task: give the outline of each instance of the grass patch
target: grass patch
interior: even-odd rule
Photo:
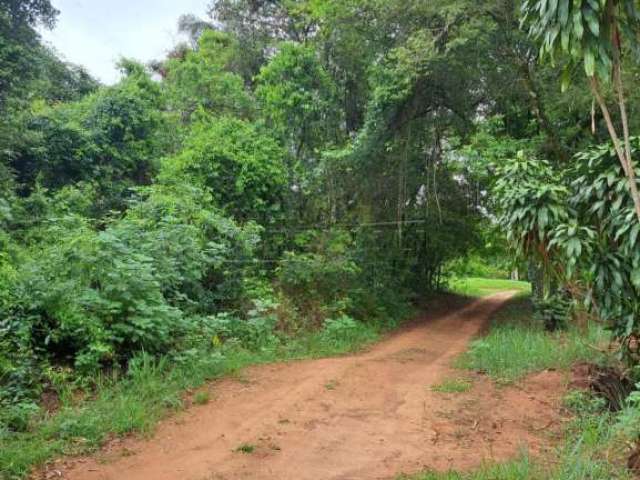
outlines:
[[[198,405],[203,405],[207,404],[210,400],[210,397],[209,392],[202,390],[195,393],[193,398],[193,402]]]
[[[587,361],[604,360],[603,355],[593,347],[607,340],[608,336],[600,326],[592,324],[584,331],[580,331],[576,328],[571,328],[567,331],[550,333],[543,330],[540,324],[532,319],[532,307],[529,298],[516,298],[510,302],[494,316],[492,328],[486,336],[473,342],[469,350],[458,359],[456,366],[486,373],[498,382],[507,383],[517,380],[530,373],[550,368],[567,369],[574,363],[582,360]]]
[[[628,446],[640,436],[640,392],[632,394],[625,409],[616,415],[606,409],[604,401],[586,392],[570,392],[565,399],[564,405],[575,417],[564,427],[563,444],[545,458],[532,458],[523,453],[511,461],[500,464],[486,464],[473,471],[467,472],[450,471],[446,472],[425,471],[414,475],[400,475],[397,480],[595,480],[606,479],[629,480],[635,477],[626,469],[626,458],[629,454]],[[609,338],[600,327],[592,326],[583,332],[574,329],[563,333],[546,333],[540,323],[533,320],[531,305],[527,298],[516,298],[494,315],[492,328],[488,335],[474,343],[469,351],[461,358],[461,366],[484,371],[499,382],[516,380],[533,371],[548,368],[567,368],[576,360],[600,361],[612,361],[591,347]]]
[[[336,389],[338,385],[338,381],[334,379],[330,380],[324,385],[324,387],[325,389],[331,391]]]
[[[247,443],[243,443],[235,449],[236,452],[240,452],[246,454],[250,454],[254,452],[256,448],[256,446],[252,444]]]
[[[640,411],[633,405],[629,405],[622,413],[615,415],[602,409],[604,404],[586,393],[571,393],[567,406],[571,409],[575,416],[564,431],[565,442],[546,458],[531,458],[524,452],[514,460],[501,464],[487,464],[474,471],[466,472],[449,471],[445,472],[426,471],[413,475],[400,475],[397,480],[540,480],[544,479],[563,480],[632,480],[633,476],[625,467],[626,443],[638,435]]]
[[[441,472],[429,471],[420,473],[416,475],[400,475],[397,480],[540,480],[544,478],[551,478],[543,476],[540,467],[533,463],[526,454],[524,454],[514,461],[502,464],[488,464],[473,472],[461,473],[453,471],[445,472]]]
[[[0,429],[0,478],[10,480],[23,478],[35,467],[57,456],[87,453],[96,450],[112,435],[123,436],[131,433],[150,434],[159,420],[171,412],[183,407],[183,395],[186,390],[201,387],[205,382],[227,375],[236,374],[247,365],[307,358],[317,358],[353,352],[377,340],[382,332],[383,328],[354,321],[341,320],[330,324],[328,328],[296,337],[283,338],[257,351],[248,350],[233,342],[214,349],[185,351],[173,357],[155,359],[144,354],[132,361],[127,375],[116,380],[100,379],[91,400],[76,401],[73,395],[63,396],[64,401],[57,412],[50,415],[42,412],[31,419],[29,427],[26,432],[16,432]],[[192,400],[198,404],[208,402],[208,392],[198,391]]]
[[[442,382],[431,386],[431,390],[435,392],[442,393],[463,393],[468,391],[472,388],[472,384],[469,380],[458,378],[453,379],[446,379]]]
[[[464,278],[454,278],[449,283],[449,289],[454,293],[470,297],[482,297],[487,296],[504,291],[515,290],[522,294],[530,293],[531,289],[530,283],[526,282],[502,279],[493,279],[474,277],[466,277]]]

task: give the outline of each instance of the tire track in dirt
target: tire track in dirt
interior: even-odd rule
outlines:
[[[562,375],[550,371],[537,375],[517,388],[496,389],[489,380],[480,375],[452,370],[450,364],[454,357],[464,351],[472,337],[480,332],[489,318],[513,293],[505,292],[476,301],[459,310],[433,318],[426,317],[411,327],[389,337],[366,352],[350,356],[252,367],[243,372],[246,380],[226,379],[211,384],[212,399],[207,405],[194,407],[161,423],[152,439],[128,439],[112,445],[94,457],[69,461],[62,469],[64,478],[70,480],[335,480],[385,479],[422,469],[474,468],[486,459],[503,460],[517,454],[523,445],[536,455],[549,444],[549,425],[558,423],[558,397],[564,387]],[[463,394],[442,394],[431,391],[430,387],[446,378],[465,375],[473,381],[473,389]],[[252,454],[236,451],[243,444],[256,445]]]

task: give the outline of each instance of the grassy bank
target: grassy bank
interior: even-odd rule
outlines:
[[[472,472],[441,472],[427,471],[414,475],[398,477],[402,480],[582,480],[632,479],[625,467],[626,458],[629,454],[628,444],[640,434],[640,396],[633,394],[624,410],[616,415],[611,413],[604,407],[604,401],[587,392],[571,391],[565,396],[565,406],[573,415],[573,419],[564,428],[564,442],[551,457],[542,459],[532,458],[524,452],[512,461],[500,464],[487,464]],[[534,318],[530,301],[525,297],[517,297],[494,315],[491,330],[483,338],[476,340],[458,362],[457,367],[484,372],[499,383],[517,382],[530,373],[550,368],[566,370],[576,361],[605,362],[615,361],[593,347],[607,340],[607,334],[595,324],[582,331],[576,329],[555,333],[546,332]]]
[[[249,365],[277,361],[338,355],[360,349],[378,338],[383,329],[358,322],[337,322],[316,333],[283,339],[257,351],[247,350],[238,345],[230,343],[213,350],[183,352],[180,356],[155,360],[149,356],[141,355],[131,362],[126,376],[116,379],[102,378],[88,399],[78,400],[78,392],[69,384],[59,392],[60,404],[54,413],[43,412],[32,417],[29,427],[23,432],[0,431],[0,478],[7,480],[24,478],[32,468],[60,455],[70,455],[89,452],[98,448],[111,436],[133,433],[147,434],[152,432],[157,422],[171,412],[184,406],[187,392],[211,380],[234,373]]]
[[[474,341],[467,352],[458,359],[457,366],[486,373],[496,381],[503,383],[514,382],[529,373],[550,368],[567,369],[573,364],[580,361],[607,361],[595,346],[607,341],[609,335],[598,325],[592,324],[583,329],[571,328],[566,331],[548,332],[543,329],[539,321],[534,319],[532,304],[527,296],[519,296],[510,301],[494,315],[491,328],[487,335]]]

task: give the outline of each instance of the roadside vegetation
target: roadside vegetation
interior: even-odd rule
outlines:
[[[606,399],[590,390],[567,390],[563,404],[571,420],[561,427],[563,440],[555,447],[555,451],[541,458],[534,458],[525,451],[516,459],[501,464],[489,463],[471,472],[440,472],[430,471],[408,476],[400,476],[398,480],[529,480],[550,479],[559,480],[630,479],[635,478],[627,467],[630,443],[637,437],[640,418],[640,398],[636,392],[626,399],[620,412],[611,412]],[[612,365],[620,363],[613,351],[606,351],[612,335],[599,325],[592,324],[579,329],[573,325],[563,330],[548,332],[540,318],[536,316],[530,296],[515,298],[494,314],[490,330],[474,342],[458,360],[456,366],[463,370],[468,369],[486,374],[499,385],[506,387],[526,380],[527,375],[549,369],[563,371],[570,380],[572,366],[579,362],[604,365]],[[449,379],[434,387],[434,391],[461,393],[458,380]]]
[[[144,64],[127,58],[119,59],[120,80],[103,86],[81,67],[65,61],[41,40],[40,29],[53,29],[60,14],[49,0],[7,0],[0,3],[0,476],[14,480],[56,455],[94,449],[113,435],[151,431],[158,419],[182,405],[193,389],[249,364],[339,354],[365,346],[421,308],[433,308],[428,299],[447,288],[471,298],[514,289],[520,295],[486,337],[475,342],[460,363],[506,384],[542,368],[566,368],[576,361],[612,362],[600,345],[610,338],[619,373],[633,383],[640,380],[640,200],[637,163],[640,149],[640,95],[637,90],[640,19],[636,0],[488,0],[288,1],[208,0],[208,16],[176,18],[183,39],[162,57]],[[591,444],[606,442],[631,425],[639,407],[633,392],[620,415],[580,413],[554,473],[565,478],[609,478],[597,470]],[[530,464],[524,459],[509,466],[489,467],[483,475],[506,475]],[[450,383],[443,390],[465,388]]]
[[[32,467],[60,455],[73,455],[93,451],[114,435],[124,435],[132,433],[150,434],[159,420],[177,409],[183,408],[190,401],[197,404],[208,403],[207,392],[197,391],[191,397],[188,393],[210,381],[225,375],[238,374],[245,366],[271,362],[339,355],[357,350],[376,340],[383,329],[383,325],[369,326],[346,318],[335,322],[329,322],[318,332],[287,338],[274,337],[257,348],[244,347],[241,342],[230,342],[220,346],[195,349],[178,357],[155,357],[143,353],[133,358],[126,373],[121,376],[103,376],[94,384],[90,397],[77,397],[84,391],[73,383],[62,383],[58,392],[59,403],[53,412],[6,411],[5,422],[16,426],[16,431],[10,437],[0,438],[0,471],[8,478],[17,478],[26,475]]]
[[[414,475],[404,475],[397,478],[400,480],[538,480],[542,479],[565,480],[581,480],[606,479],[631,480],[636,477],[627,469],[628,443],[637,432],[637,423],[639,419],[637,399],[632,399],[623,411],[615,415],[609,413],[601,400],[583,392],[573,392],[567,398],[567,407],[574,417],[564,428],[563,439],[556,451],[545,458],[533,458],[525,452],[512,461],[500,464],[488,463],[476,470],[468,472],[425,472]]]
[[[472,386],[471,382],[463,378],[453,378],[449,379],[446,379],[440,383],[432,386],[431,389],[432,391],[440,393],[461,393],[470,390]]]
[[[594,362],[605,362],[610,359],[601,350],[606,350],[610,335],[598,323],[591,323],[581,328],[574,326],[552,332],[545,330],[543,323],[535,316],[532,302],[530,296],[522,296],[511,300],[495,315],[489,332],[472,343],[468,352],[459,358],[458,363],[460,367],[478,371],[486,374],[499,383],[509,383],[522,379],[526,374],[550,368],[567,370],[574,364],[581,361]]]

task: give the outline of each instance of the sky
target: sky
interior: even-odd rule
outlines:
[[[191,13],[204,18],[210,0],[52,0],[52,4],[60,11],[56,27],[53,31],[42,31],[43,40],[52,45],[65,60],[84,66],[95,77],[104,83],[111,84],[117,81],[120,76],[115,64],[121,56],[130,57],[143,62],[163,57],[166,52],[181,39],[177,32],[177,20],[181,14]]]

